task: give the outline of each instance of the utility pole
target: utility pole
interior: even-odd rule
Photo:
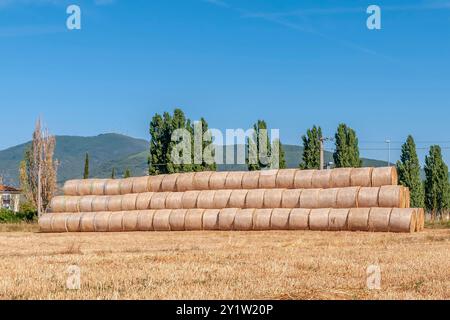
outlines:
[[[324,142],[327,141],[333,141],[333,139],[332,138],[324,137],[320,137],[319,142],[320,140],[320,166],[319,170],[323,170],[324,168]]]
[[[392,166],[391,165],[390,155],[391,153],[391,141],[390,139],[386,139],[386,141],[385,141],[388,145],[388,167]]]

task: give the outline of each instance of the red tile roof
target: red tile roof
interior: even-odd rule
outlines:
[[[19,192],[21,191],[15,188],[3,185],[0,185],[0,192]]]

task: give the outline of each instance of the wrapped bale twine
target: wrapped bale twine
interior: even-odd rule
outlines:
[[[312,177],[312,188],[330,188],[331,184],[331,176],[332,170],[315,170]]]
[[[372,185],[372,176],[373,168],[353,168],[351,172],[351,181],[350,185],[352,186],[371,187]]]
[[[150,209],[166,209],[166,200],[169,194],[168,192],[156,192],[158,193],[154,193],[151,199],[150,204]]]
[[[143,193],[148,192],[149,177],[147,176],[143,176],[145,177],[137,177],[132,179],[132,193]]]
[[[109,196],[97,196],[93,199],[92,204],[92,211],[95,212],[101,212],[108,211]]]
[[[108,211],[112,211],[114,212],[121,211],[122,209],[122,200],[123,196],[117,195],[119,196],[110,196],[108,200]]]
[[[259,188],[266,189],[271,189],[276,188],[276,181],[278,173],[279,170],[261,170],[260,173],[259,184]]]
[[[234,208],[244,208],[245,206],[248,190],[244,190],[233,190],[230,196],[229,203],[229,207]]]
[[[182,202],[182,208],[188,209],[192,209],[197,208],[197,201],[201,191],[187,191],[183,193]]]
[[[170,215],[172,211],[173,210],[167,209],[164,209],[160,210],[156,210],[153,217],[153,227],[155,231],[170,231]]]
[[[97,179],[92,181],[92,195],[95,195],[100,196],[105,195],[105,189],[107,181],[108,180],[102,179]]]
[[[184,231],[185,229],[185,216],[186,218],[187,209],[176,209],[171,212],[169,220],[170,226],[170,230],[173,231]]]
[[[227,189],[242,189],[242,182],[244,174],[244,172],[230,172],[227,177],[225,185],[226,190]]]
[[[382,207],[390,208],[397,207],[404,207],[403,188],[400,186],[382,186],[381,188],[380,186],[379,197],[379,206]]]
[[[218,209],[206,209],[203,213],[203,230],[219,230],[219,214],[220,210]]]
[[[111,232],[121,232],[124,230],[123,225],[123,218],[125,213],[122,211],[118,211],[120,212],[112,212],[109,219],[109,224],[108,231]]]
[[[361,187],[350,187],[346,188],[340,188],[337,197],[336,208],[354,208],[359,207],[358,202],[358,196],[360,188]]]
[[[59,233],[63,233],[68,232],[67,225],[67,220],[70,215],[66,213],[59,213],[61,214],[56,214],[54,215],[52,220],[51,221],[51,228],[52,232]]]
[[[225,187],[226,180],[228,175],[228,172],[214,172],[211,176],[209,182],[209,188],[213,190],[217,190],[224,189]]]
[[[123,216],[123,230],[127,232],[138,231],[138,225],[139,211],[132,211],[128,212],[125,212]]]
[[[43,215],[39,218],[38,222],[40,230],[40,232],[47,233],[53,232],[52,231],[52,221],[54,214],[53,214],[48,213]]]
[[[281,208],[283,193],[284,189],[268,189],[264,194],[264,200],[263,207],[266,208]]]
[[[166,208],[169,209],[181,209],[182,207],[182,199],[184,195],[184,193],[182,192],[172,192],[170,193],[169,193],[166,199]]]
[[[245,172],[242,179],[242,188],[245,189],[257,189],[259,185],[260,175],[260,171],[251,171],[249,172]]]
[[[191,190],[194,190],[194,181],[195,173],[191,172],[192,173],[186,173],[182,174],[178,177],[177,184],[177,191],[179,192],[183,192]]]
[[[294,181],[296,173],[299,170],[295,169],[282,169],[284,170],[279,170],[276,180],[276,186],[277,188],[286,189],[293,189],[294,187]]]
[[[284,208],[299,208],[300,206],[300,199],[302,191],[301,189],[288,189],[283,191],[281,207]]]
[[[351,174],[353,169],[351,168],[336,168],[338,169],[333,169],[331,172],[331,187],[334,188],[338,188],[349,187],[351,184]]]
[[[253,216],[256,209],[243,209],[238,211],[235,217],[234,224],[234,230],[241,231],[245,231],[252,230],[253,228]]]
[[[135,178],[125,178],[127,179],[122,179],[120,183],[120,194],[123,195],[129,194],[132,193],[133,183],[133,179]]]
[[[274,209],[257,209],[254,211],[253,218],[253,222],[254,230],[269,230],[271,229],[271,225],[272,213]]]
[[[294,182],[294,188],[299,189],[308,189],[312,188],[312,180],[315,170],[297,170],[295,175]]]
[[[108,195],[112,196],[115,195],[120,195],[120,188],[121,180],[111,179],[112,180],[108,180],[105,184],[105,194]]]
[[[80,212],[79,207],[79,202],[81,197],[77,196],[72,196],[70,197],[66,197],[65,202],[65,211],[70,213],[71,212]]]
[[[410,208],[394,208],[392,211],[390,216],[389,229],[390,232],[407,233],[411,233],[415,232],[417,219],[416,216],[416,209]]]
[[[234,208],[224,208],[226,209],[221,209],[219,213],[219,230],[229,231],[234,229],[234,223],[235,217],[240,209]]]
[[[322,208],[320,209],[312,209],[310,213],[309,220],[309,224],[310,230],[321,231],[326,231],[328,230],[329,222],[329,214],[331,209],[327,208]]]
[[[396,185],[398,184],[398,180],[397,171],[395,167],[382,167],[378,168],[374,168],[372,172],[372,186],[375,187],[379,187],[389,185]]]
[[[304,208],[311,209],[318,208],[319,201],[318,203],[318,201],[320,189],[305,189],[301,191],[300,200],[300,208]]]
[[[69,196],[77,196],[78,194],[78,187],[80,183],[81,180],[68,180],[70,181],[66,181],[64,185],[63,190],[64,195]]]
[[[389,222],[392,209],[393,208],[371,208],[369,216],[369,231],[376,232],[388,232],[389,230]]]
[[[378,200],[380,188],[378,187],[361,187],[358,194],[358,206],[364,208],[378,207],[379,205]]]
[[[348,218],[350,209],[331,209],[329,213],[329,217],[328,230],[333,231],[340,231],[347,230],[348,228]]]
[[[148,185],[147,190],[150,192],[160,192],[162,187],[162,182],[164,178],[167,175],[157,175],[155,176],[150,176],[148,180]]]
[[[94,223],[94,228],[95,232],[108,232],[109,226],[109,220],[111,213],[112,212],[98,212],[95,214]]]
[[[198,231],[203,230],[203,214],[205,210],[203,209],[189,209],[186,214],[185,221],[185,227],[186,231]]]
[[[264,202],[264,195],[266,190],[262,189],[251,189],[253,190],[248,190],[245,207],[240,207],[243,208],[257,208],[255,209],[263,208]]]
[[[370,208],[351,208],[349,212],[348,221],[348,230],[353,231],[369,231],[369,220]]]
[[[210,178],[213,173],[213,172],[208,171],[206,172],[199,172],[195,173],[194,180],[194,186],[195,190],[209,190],[209,184]]]
[[[136,229],[138,231],[153,231],[153,218],[155,211],[156,210],[140,210],[138,214],[138,217]]]
[[[150,209],[150,205],[152,197],[154,193],[152,192],[144,192],[146,193],[142,193],[138,194],[136,202],[136,209],[139,210],[145,210]]]
[[[322,189],[319,191],[318,198],[318,207],[323,208],[336,208],[337,206],[337,200],[338,194],[341,189],[335,188],[332,188],[328,189]]]
[[[122,211],[131,211],[136,210],[137,205],[137,200],[138,194],[127,194],[122,196]]]
[[[92,212],[92,203],[96,196],[84,196],[80,198],[79,203],[79,208],[80,212]]]
[[[66,199],[69,197],[63,196],[56,196],[51,199],[50,207],[50,211],[54,213],[63,212],[69,212],[67,211],[66,210]]]
[[[95,232],[95,217],[96,213],[90,212],[86,212],[82,214],[80,222],[80,231],[83,232]]]
[[[227,208],[228,206],[232,191],[233,190],[218,190],[215,192],[214,201],[214,208],[216,209],[220,209]]]
[[[83,196],[92,195],[92,188],[93,180],[89,179],[84,179],[86,180],[80,180],[78,187],[78,195]]]
[[[276,208],[272,210],[271,225],[271,229],[274,230],[288,230],[289,228],[289,221],[291,210],[292,209],[280,208]]]
[[[161,191],[164,192],[175,192],[177,189],[177,181],[178,177],[182,174],[176,173],[172,174],[170,174],[165,176],[162,181],[161,187]]]
[[[309,230],[309,218],[311,210],[312,209],[306,209],[296,208],[291,210],[289,221],[289,230]]]
[[[417,216],[417,220],[416,229],[417,232],[423,231],[425,227],[425,212],[423,208],[418,208],[416,212]]]
[[[201,191],[197,199],[197,207],[203,209],[214,209],[214,198],[216,191],[217,190],[204,190],[202,191]]]
[[[67,228],[68,232],[81,232],[81,218],[83,214],[81,213],[71,213],[67,219]]]

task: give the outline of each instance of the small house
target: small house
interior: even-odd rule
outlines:
[[[7,209],[12,211],[17,212],[19,211],[21,192],[21,191],[15,188],[7,186],[0,184],[0,209]]]

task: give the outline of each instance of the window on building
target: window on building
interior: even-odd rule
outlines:
[[[5,194],[3,195],[2,196],[2,207],[7,209],[11,209],[11,195],[9,194]]]

